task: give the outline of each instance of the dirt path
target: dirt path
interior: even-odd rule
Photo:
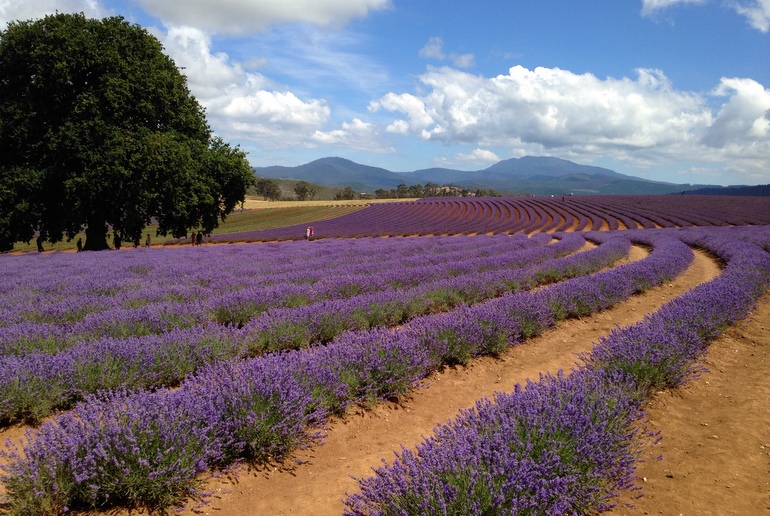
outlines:
[[[701,283],[710,280],[720,272],[717,264],[705,254],[697,252],[693,265],[675,281],[628,300],[611,309],[587,318],[564,322],[557,328],[525,344],[512,348],[500,359],[484,358],[475,360],[469,367],[449,369],[428,378],[425,386],[399,403],[383,403],[371,411],[356,410],[330,425],[324,444],[297,454],[299,464],[290,471],[243,471],[237,480],[218,479],[207,486],[216,493],[208,506],[198,510],[188,509],[181,514],[274,515],[326,515],[341,514],[343,510],[342,500],[346,492],[355,492],[358,486],[352,477],[370,476],[372,466],[381,465],[381,459],[392,460],[394,450],[400,449],[401,444],[412,446],[431,433],[436,424],[445,422],[455,416],[459,409],[471,407],[481,397],[490,396],[497,391],[511,391],[515,383],[523,383],[528,378],[537,379],[540,372],[555,372],[561,369],[568,370],[574,366],[577,352],[589,350],[600,336],[608,334],[614,327],[634,324],[663,304]],[[631,257],[638,259],[645,253],[634,246]],[[661,514],[674,514],[667,510]]]
[[[636,506],[631,509],[620,504],[612,514],[633,516],[651,514],[700,515],[770,515],[770,370],[770,293],[762,299],[750,317],[728,330],[710,346],[705,363],[709,371],[698,380],[675,390],[658,393],[648,406],[648,414],[654,426],[662,430],[665,439],[646,453],[637,474],[644,479],[644,495],[638,499],[627,496],[623,501],[630,501]]]

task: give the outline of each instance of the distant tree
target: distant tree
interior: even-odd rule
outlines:
[[[335,193],[335,199],[340,200],[352,200],[356,198],[356,193],[351,186],[347,186],[342,190]]]
[[[208,234],[242,201],[253,176],[244,152],[212,136],[203,109],[189,91],[186,80],[153,35],[119,17],[92,20],[81,14],[58,14],[38,20],[11,22],[0,34],[0,235],[0,252],[12,249],[14,242],[29,241],[34,237],[54,243],[86,230],[85,250],[108,249],[106,237],[109,226],[122,241],[135,241],[152,220],[157,221],[159,235],[185,236],[189,229],[198,227]]]
[[[441,188],[437,183],[429,182],[424,185],[423,192],[423,197],[441,196]]]
[[[391,198],[391,193],[387,190],[381,188],[376,190],[375,190],[374,194],[377,199],[386,199]]]
[[[414,185],[412,185],[408,187],[408,191],[407,195],[408,197],[419,198],[423,197],[424,191],[422,185],[418,184]]]
[[[299,201],[311,200],[315,197],[316,191],[309,182],[305,181],[300,181],[295,184],[294,191],[297,198]]]
[[[265,178],[261,178],[256,180],[255,190],[257,194],[262,196],[264,200],[275,201],[281,199],[282,195],[279,185],[274,179]]]
[[[396,191],[396,197],[399,198],[404,198],[408,197],[409,193],[409,191],[407,185],[402,183],[397,186]]]
[[[500,195],[494,190],[492,189],[486,189],[480,188],[475,191],[475,195],[479,197],[483,196],[492,197],[496,197]]]

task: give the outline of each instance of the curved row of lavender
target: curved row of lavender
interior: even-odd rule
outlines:
[[[730,231],[700,228],[679,232],[677,236],[691,245],[705,248],[728,262],[725,272],[717,279],[701,285],[669,303],[634,326],[615,330],[582,357],[583,365],[568,375],[546,376],[522,386],[516,385],[513,393],[496,395],[494,401],[481,399],[473,410],[463,412],[456,420],[436,428],[433,436],[418,445],[416,452],[404,447],[391,464],[378,468],[370,478],[358,480],[361,492],[345,499],[346,515],[425,514],[583,514],[600,512],[612,506],[612,498],[621,490],[635,488],[634,465],[638,451],[656,435],[630,430],[632,423],[643,417],[641,404],[652,390],[676,386],[698,375],[702,368],[699,364],[710,342],[728,326],[745,317],[770,285],[770,229],[763,227]]]
[[[241,274],[226,273],[211,282],[227,285],[227,291],[207,297],[200,293],[192,299],[182,297],[178,277],[186,270],[176,261],[168,267],[155,262],[145,262],[159,282],[148,295],[131,279],[106,285],[86,279],[92,289],[112,289],[109,297],[89,292],[80,306],[74,292],[85,284],[75,281],[75,287],[67,287],[61,278],[50,284],[27,276],[26,295],[33,291],[55,292],[53,300],[38,299],[32,308],[15,308],[15,319],[50,313],[64,314],[59,325],[50,321],[11,323],[0,329],[0,420],[6,423],[22,420],[34,424],[57,409],[69,408],[88,394],[115,387],[146,388],[174,385],[206,363],[284,349],[295,349],[330,341],[344,331],[399,324],[421,314],[446,311],[462,303],[474,303],[511,291],[520,290],[597,270],[626,255],[628,246],[607,245],[566,258],[554,259],[578,250],[585,242],[580,234],[563,234],[558,242],[545,246],[553,237],[545,234],[528,238],[496,237],[474,241],[491,244],[484,249],[459,247],[466,259],[458,260],[457,252],[447,249],[421,261],[408,253],[388,265],[396,270],[379,271],[374,280],[349,273],[365,274],[358,263],[337,267],[336,274],[348,295],[343,297],[338,289],[308,284],[316,262],[311,261],[309,270],[285,272],[290,282],[300,278],[304,285],[305,305],[283,308],[276,288],[251,286],[234,291]],[[222,311],[238,312],[238,326],[220,324]],[[118,291],[128,292],[129,303],[141,301],[136,309],[125,308],[125,299],[115,301]],[[164,290],[180,300],[175,304],[165,300],[152,304]],[[237,253],[235,266],[250,274],[251,270],[243,264],[248,255]],[[208,249],[206,254],[222,263],[227,251]],[[71,295],[66,311],[61,312],[61,299]],[[137,264],[131,260],[124,266],[131,272]],[[359,242],[362,250],[371,249],[370,242]],[[106,311],[82,316],[100,307]],[[84,318],[65,317],[71,311]],[[179,259],[178,250],[164,251],[170,253]],[[110,301],[118,305],[105,309]]]
[[[640,196],[624,195],[617,196],[514,197],[486,198],[427,198],[416,201],[374,204],[363,209],[337,218],[314,223],[315,238],[345,238],[369,236],[392,236],[457,234],[511,234],[519,232],[575,231],[611,229],[665,228],[699,226],[770,225],[770,197],[752,197],[649,195]],[[266,230],[208,237],[207,240],[216,242],[294,240],[304,238],[306,225],[299,225]]]
[[[674,277],[693,259],[690,249],[675,238],[637,237],[653,245],[653,252],[644,260],[558,283],[532,293],[518,292],[455,310],[452,315],[436,314],[418,317],[397,329],[380,328],[345,333],[327,345],[234,361],[219,361],[202,367],[173,390],[137,391],[116,390],[89,396],[80,404],[29,433],[21,451],[7,455],[3,480],[10,498],[9,511],[16,514],[54,513],[73,508],[139,504],[160,510],[194,495],[203,471],[224,467],[242,460],[261,461],[275,459],[317,438],[313,430],[321,426],[328,414],[341,412],[351,403],[367,402],[404,392],[426,375],[447,363],[463,362],[476,355],[495,352],[557,323],[561,319],[602,309],[634,293]],[[595,239],[622,245],[628,250],[627,238],[597,234]]]

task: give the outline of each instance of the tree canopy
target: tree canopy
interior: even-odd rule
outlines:
[[[294,187],[294,191],[296,196],[298,200],[302,201],[315,199],[314,198],[316,194],[316,189],[308,182],[303,180],[297,182]]]
[[[255,189],[256,193],[262,196],[264,200],[276,201],[282,198],[282,192],[278,183],[276,180],[267,178],[260,178],[256,180]]]
[[[109,227],[124,241],[134,241],[151,222],[158,222],[158,234],[183,237],[194,227],[208,234],[241,202],[254,178],[244,152],[213,135],[206,121],[204,109],[190,93],[186,79],[153,35],[117,16],[95,21],[79,14],[56,14],[37,20],[11,22],[0,34],[0,252],[12,249],[14,243],[36,237],[54,243],[86,230],[85,250],[107,249],[106,235]]]

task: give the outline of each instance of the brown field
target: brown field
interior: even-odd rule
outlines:
[[[236,208],[218,228],[211,233],[218,235],[274,228],[299,224],[306,224],[341,216],[361,209],[370,204],[386,202],[403,202],[415,199],[332,200],[304,201],[265,201],[257,197],[247,196],[242,208]],[[85,242],[85,232],[77,234],[71,241],[65,240],[52,245],[48,243],[44,244],[45,251],[75,251],[77,239],[82,238]],[[151,225],[146,228],[145,233],[151,233],[153,245],[161,245],[179,242],[171,236],[156,236],[157,225]],[[28,243],[17,243],[14,247],[14,252],[36,252],[36,245],[33,240]],[[108,237],[108,243],[112,244],[112,233]],[[130,247],[123,243],[124,247]]]

